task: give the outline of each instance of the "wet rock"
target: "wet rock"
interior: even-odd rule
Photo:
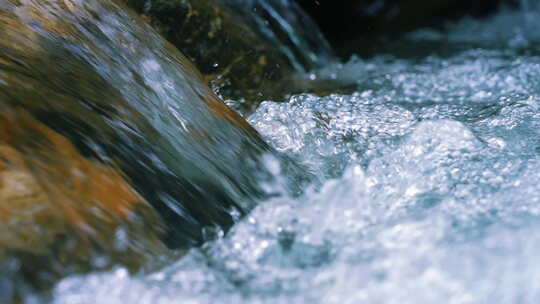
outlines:
[[[97,227],[107,233],[114,230],[121,222],[127,220],[134,211],[142,206],[149,207],[139,194],[134,191],[117,169],[81,156],[67,139],[38,122],[22,110],[10,113],[2,113],[0,120],[0,197],[0,219],[9,227],[0,236],[0,248],[26,249],[31,248],[36,252],[45,251],[48,243],[52,243],[56,234],[67,232],[61,230],[69,227],[89,236],[98,236]],[[87,222],[96,219],[98,214],[104,221],[101,226]],[[32,231],[33,226],[43,226],[45,223],[47,228],[40,231]],[[28,223],[29,227],[20,224]]]
[[[210,230],[225,231],[264,194],[258,185],[258,180],[270,178],[259,158],[268,148],[253,128],[220,100],[203,83],[201,75],[189,61],[142,20],[117,1],[101,0],[36,1],[19,0],[0,2],[0,280],[2,289],[9,290],[16,296],[25,290],[44,291],[59,278],[70,274],[108,268],[119,263],[134,271],[148,266],[147,258],[175,254],[164,247],[182,250],[200,244],[211,237]]]
[[[72,273],[101,269],[108,269],[114,265],[121,264],[133,270],[141,268],[149,258],[167,252],[159,236],[163,234],[164,225],[153,209],[131,186],[118,169],[83,157],[68,140],[36,120],[23,110],[5,111],[0,114],[0,222],[2,226],[0,233],[0,266],[0,277],[9,278],[14,288],[9,293],[21,293],[17,285],[29,286],[37,290],[46,290],[55,280]]]
[[[170,42],[190,58],[201,71],[213,89],[225,98],[248,101],[239,106],[240,111],[251,112],[261,100],[280,99],[287,94],[306,90],[312,87],[301,74],[307,71],[318,68],[334,60],[332,51],[314,24],[293,1],[275,3],[264,1],[181,0],[125,0],[127,4],[148,20],[150,24]]]
[[[205,76],[215,91],[226,98],[254,100],[260,100],[264,98],[280,98],[282,94],[283,79],[294,72],[293,66],[275,45],[271,44],[260,36],[253,28],[249,27],[238,12],[231,9],[222,1],[208,0],[163,0],[153,1],[130,0],[126,2],[144,16],[155,29],[193,61]],[[245,105],[249,108],[253,105]]]

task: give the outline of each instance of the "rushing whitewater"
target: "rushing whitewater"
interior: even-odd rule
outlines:
[[[124,269],[64,279],[56,288],[54,303],[426,303],[537,303],[540,299],[540,236],[540,59],[539,55],[540,37],[531,29],[540,27],[538,11],[517,12],[504,11],[489,20],[479,21],[466,20],[450,27],[449,32],[419,31],[409,35],[403,43],[419,43],[428,40],[440,49],[455,49],[443,57],[435,52],[429,57],[409,59],[381,55],[369,60],[353,59],[342,67],[331,67],[319,74],[358,83],[357,91],[350,95],[331,95],[323,98],[305,94],[292,96],[287,102],[266,101],[248,119],[275,148],[304,162],[319,178],[298,197],[283,195],[261,203],[250,215],[238,223],[226,237],[190,251],[186,257],[156,273],[129,277]],[[278,177],[284,177],[270,160],[268,164]]]

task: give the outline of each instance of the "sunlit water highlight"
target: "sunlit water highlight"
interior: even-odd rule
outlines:
[[[184,258],[156,273],[129,277],[124,269],[64,279],[56,288],[54,303],[434,303],[537,303],[540,299],[540,81],[540,58],[536,53],[540,40],[528,27],[538,28],[540,18],[530,18],[531,12],[504,12],[487,21],[465,21],[453,26],[449,34],[421,31],[409,36],[409,42],[428,38],[439,43],[475,43],[475,47],[444,57],[433,56],[419,60],[406,60],[382,55],[369,60],[354,59],[341,68],[331,68],[324,72],[358,82],[358,91],[351,95],[333,95],[322,98],[311,95],[296,95],[284,103],[266,102],[248,119],[274,147],[304,161],[320,179],[296,199],[284,195],[262,203],[224,238],[193,250]],[[473,41],[463,41],[461,37],[478,37]],[[508,37],[518,37],[515,43]]]

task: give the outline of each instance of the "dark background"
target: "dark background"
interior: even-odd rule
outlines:
[[[478,18],[484,18],[495,12],[503,5],[514,8],[519,8],[519,0],[295,0],[314,20],[335,50],[344,59],[354,53],[363,56],[369,56],[378,51],[376,41],[382,37],[386,39],[396,39],[405,33],[420,27],[428,27],[443,28],[446,23],[467,16]]]

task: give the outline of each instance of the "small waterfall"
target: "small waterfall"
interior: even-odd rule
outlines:
[[[153,248],[140,242],[140,234],[120,233],[117,241],[116,228],[139,220],[135,216],[139,206],[152,206],[165,225],[155,233],[171,248],[184,248],[199,245],[228,229],[238,218],[252,208],[263,191],[257,182],[269,177],[260,156],[270,151],[256,131],[236,113],[225,106],[203,82],[199,73],[187,59],[119,1],[109,0],[55,0],[47,1],[22,0],[14,2],[0,2],[0,154],[0,191],[28,192],[29,179],[45,194],[6,200],[0,195],[0,283],[36,280],[32,284],[45,290],[55,279],[74,273],[110,267],[115,263],[128,264],[125,252],[134,250],[138,257],[152,256]],[[18,245],[5,240],[15,230],[9,224],[43,243],[37,250],[34,243]],[[24,183],[10,187],[5,170],[24,177]],[[23,270],[7,268],[12,258],[24,265]],[[37,209],[47,211],[40,217],[23,216]],[[106,260],[95,262],[92,253],[94,248]],[[6,155],[26,166],[13,166]],[[39,236],[42,230],[50,232],[50,240]],[[126,198],[118,198],[113,190],[123,193]],[[105,186],[94,191],[100,179]],[[59,227],[53,235],[50,227]],[[128,244],[116,246],[118,240]],[[56,239],[66,239],[65,245]],[[84,241],[76,241],[79,234]],[[12,253],[17,250],[27,255]]]
[[[285,54],[297,71],[303,72],[322,67],[335,60],[334,53],[329,44],[323,36],[318,27],[311,19],[294,1],[288,0],[223,0],[229,5],[243,12],[249,23],[268,39],[278,45],[279,49]]]

